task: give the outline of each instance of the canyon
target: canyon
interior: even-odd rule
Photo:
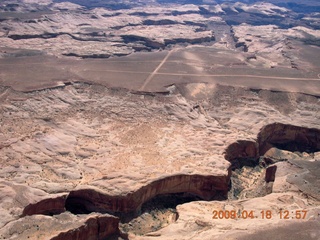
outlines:
[[[1,157],[3,166],[1,170],[3,199],[1,203],[3,211],[1,238],[62,239],[68,235],[72,239],[108,238],[113,235],[132,238],[132,233],[120,231],[120,224],[132,224],[143,233],[144,224],[139,226],[136,222],[144,222],[141,214],[145,204],[153,199],[165,197],[166,201],[180,197],[180,201],[192,201],[185,207],[201,204],[206,200],[206,209],[211,209],[206,216],[212,216],[212,211],[222,204],[249,204],[252,200],[266,201],[270,198],[290,198],[281,204],[291,203],[284,209],[295,209],[296,204],[308,210],[308,222],[313,223],[317,218],[319,196],[318,173],[320,148],[318,119],[319,97],[298,93],[275,93],[289,95],[295,98],[295,111],[281,113],[268,103],[268,97],[275,99],[271,90],[258,94],[250,89],[221,86],[205,86],[213,91],[209,95],[214,101],[207,100],[198,105],[196,100],[188,98],[187,85],[184,96],[180,93],[152,96],[119,89],[115,90],[89,84],[76,83],[61,88],[24,93],[17,92],[9,88],[2,90],[7,92],[5,103],[1,106],[3,114],[1,120],[6,126],[1,146]],[[185,213],[194,214],[200,210],[180,210],[177,206],[176,214],[169,214],[165,220],[172,223],[160,230],[159,237],[171,239],[162,231],[172,226],[182,226],[185,219],[180,217]],[[161,207],[154,213],[154,219],[161,215]],[[248,103],[261,108],[248,108]],[[202,223],[205,227],[209,223],[208,219]],[[222,120],[228,114],[229,121]],[[300,118],[301,112],[308,117]],[[231,100],[224,96],[235,96]],[[179,220],[171,222],[171,217]],[[117,106],[122,106],[122,112]]]

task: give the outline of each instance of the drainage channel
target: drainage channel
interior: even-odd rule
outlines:
[[[200,200],[217,201],[243,199],[261,197],[271,193],[277,170],[276,162],[289,160],[282,157],[289,151],[294,151],[302,156],[307,152],[309,157],[315,152],[320,151],[320,131],[316,129],[311,129],[282,124],[271,124],[263,128],[258,136],[257,141],[240,140],[229,145],[225,152],[225,159],[231,163],[231,175],[223,177],[213,176],[190,175],[172,176],[168,178],[158,180],[128,196],[108,196],[90,189],[75,191],[66,196],[55,199],[47,200],[25,208],[24,215],[43,214],[53,213],[57,214],[68,211],[74,214],[106,213],[115,216],[120,220],[117,228],[118,234],[115,239],[126,239],[129,233],[141,235],[156,231],[176,221],[179,217],[176,209],[177,205]],[[152,189],[158,189],[160,185],[164,188],[155,193],[151,196],[145,195]],[[190,188],[190,182],[197,183],[196,187]],[[54,211],[47,210],[48,206],[54,206]],[[39,208],[47,211],[37,212]],[[179,184],[171,185],[176,180]],[[175,186],[180,186],[179,192]]]
[[[192,193],[182,192],[183,193],[161,194],[156,196],[141,205],[141,207],[136,211],[126,212],[122,212],[98,211],[100,213],[107,213],[119,218],[119,229],[121,234],[121,238],[124,239],[127,234],[132,233],[136,235],[144,235],[148,233],[156,231],[172,223],[176,222],[179,217],[176,207],[181,204],[187,203],[195,201],[200,201],[205,199]],[[89,214],[96,211],[92,209],[93,203],[85,199],[72,197],[67,197],[65,204],[65,210],[70,212],[73,214]],[[226,200],[226,196],[219,192],[212,200],[220,200],[218,201]]]
[[[202,200],[201,198],[195,195],[186,193],[177,193],[175,194],[169,194],[161,195],[157,196],[143,204],[139,213],[135,216],[120,216],[120,230],[125,233],[132,233],[138,235],[143,235],[152,232],[156,231],[172,223],[176,222],[179,217],[178,213],[176,209],[177,205],[178,205],[190,202]]]

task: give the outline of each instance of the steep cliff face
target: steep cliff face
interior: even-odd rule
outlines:
[[[227,198],[228,189],[230,178],[230,173],[223,175],[175,175],[155,180],[135,191],[114,196],[93,188],[89,189],[82,189],[71,191],[68,195],[64,194],[58,197],[46,199],[27,205],[24,209],[21,218],[27,220],[28,217],[41,217],[65,218],[64,215],[82,216],[83,221],[78,225],[62,230],[57,230],[61,233],[50,239],[54,240],[71,239],[103,239],[114,234],[119,234],[119,217],[104,214],[107,213],[121,217],[122,220],[135,218],[141,216],[141,207],[145,204],[160,196],[170,196],[171,199],[180,198],[178,202],[185,198],[185,201],[192,201],[192,199],[215,200],[222,200]],[[169,211],[168,213],[160,213],[164,216],[168,215],[176,216]],[[130,228],[131,224],[126,227]]]
[[[171,198],[175,198],[177,193],[182,193],[186,196],[180,195],[180,198],[186,198],[186,201],[192,201],[188,193],[195,197],[193,199],[216,200],[226,199],[230,177],[229,174],[223,176],[187,175],[176,175],[156,180],[147,185],[142,187],[136,191],[117,196],[112,196],[94,189],[83,189],[70,192],[69,195],[63,195],[55,198],[45,199],[35,203],[27,205],[24,209],[21,219],[27,222],[33,222],[27,218],[52,216],[52,218],[65,219],[65,215],[81,216],[81,221],[76,226],[70,226],[66,229],[56,229],[58,234],[50,239],[54,240],[73,239],[81,240],[94,239],[105,239],[111,236],[120,234],[119,227],[120,218],[103,213],[110,213],[125,219],[131,219],[141,215],[141,208],[143,204],[159,196],[168,196],[172,194]],[[164,216],[169,213],[160,213]],[[169,209],[170,216],[176,216],[171,214]],[[133,225],[128,224],[127,228]],[[171,221],[175,221],[177,217]]]
[[[141,188],[134,192],[119,196],[112,196],[90,189],[75,190],[71,192],[66,200],[66,205],[67,209],[75,213],[101,212],[118,213],[127,213],[139,211],[142,204],[158,195],[178,193],[190,193],[196,195],[205,200],[212,200],[216,198],[226,198],[230,175],[222,176],[212,176],[190,175],[176,175],[157,180]]]
[[[259,157],[259,151],[257,142],[253,141],[245,140],[238,140],[238,141],[229,145],[225,151],[225,159],[231,162],[232,166],[233,169],[238,168],[244,166],[255,166]]]
[[[31,204],[25,207],[23,211],[22,216],[28,216],[38,214],[48,215],[52,215],[59,214],[65,211],[65,203],[67,196],[68,195],[62,195],[62,196],[55,198],[45,199],[41,201]]]
[[[210,200],[222,198],[226,198],[230,176],[229,175],[221,176],[182,175],[177,175],[157,180],[131,193],[117,196],[112,196],[106,193],[92,189],[84,189],[72,191],[68,196],[66,195],[56,198],[46,199],[34,204],[31,204],[26,207],[23,212],[23,216],[36,214],[51,215],[62,213],[66,210],[78,214],[87,214],[93,212],[126,213],[137,212],[144,203],[158,195],[180,193],[191,193],[205,200]]]
[[[63,240],[67,239],[88,240],[101,240],[106,239],[112,235],[117,234],[119,231],[118,227],[119,221],[119,219],[115,217],[111,216],[95,216],[97,217],[92,217],[87,219],[84,223],[84,224],[77,228],[64,232],[62,232],[56,236],[51,238],[50,240]]]
[[[229,193],[229,198],[251,197],[263,196],[272,192],[273,182],[275,182],[277,167],[276,163],[282,161],[299,161],[294,163],[301,166],[306,163],[301,164],[300,160],[309,160],[309,154],[312,155],[320,150],[320,131],[317,129],[303,127],[280,123],[275,123],[264,126],[257,135],[257,141],[239,140],[229,145],[225,151],[225,159],[230,161],[232,170],[231,183],[232,187]]]
[[[119,220],[117,217],[106,214],[94,213],[86,215],[74,215],[68,212],[52,216],[35,215],[23,217],[15,221],[9,223],[2,229],[7,230],[0,233],[0,239],[41,239],[64,240],[68,239],[87,240],[97,240],[108,239],[115,235],[119,235]]]
[[[279,123],[275,123],[263,127],[258,135],[258,139],[259,149],[260,155],[264,155],[270,148],[275,147],[293,152],[297,151],[300,152],[306,152],[308,153],[320,151],[320,130],[316,129],[297,126]]]
[[[275,123],[264,126],[257,135],[257,141],[239,140],[229,145],[225,151],[225,159],[232,163],[232,167],[235,168],[250,165],[257,165],[257,159],[262,156],[269,157],[271,156],[280,158],[284,154],[281,150],[290,151],[288,152],[312,153],[320,151],[320,129],[310,128],[281,123]]]

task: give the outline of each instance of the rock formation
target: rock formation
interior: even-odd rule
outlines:
[[[309,153],[316,152],[320,151],[320,144],[319,140],[320,132],[318,129],[313,129],[305,128],[297,126],[288,125],[277,123],[265,126],[260,132],[258,136],[259,147],[259,151],[262,155],[268,151],[271,147],[275,147],[293,152],[304,152]]]
[[[254,115],[261,118],[249,133],[238,128],[241,134],[228,130],[234,127],[239,115],[230,108],[231,117],[224,127],[219,125],[221,114],[225,114],[225,103],[244,110],[242,117],[248,114],[246,104],[223,98],[220,93],[225,91],[223,86],[214,86],[221,91],[216,92],[214,104],[220,104],[211,109],[209,101],[201,107],[195,107],[193,100],[185,98],[181,95],[141,95],[131,94],[122,90],[114,91],[106,88],[77,83],[61,88],[23,94],[11,92],[2,106],[4,113],[2,120],[5,125],[1,152],[3,161],[8,163],[1,171],[5,193],[17,188],[15,199],[25,199],[18,205],[9,198],[2,203],[8,211],[3,212],[12,223],[3,222],[1,233],[4,239],[12,233],[14,224],[29,223],[34,217],[45,224],[72,213],[82,218],[76,231],[64,230],[55,237],[91,235],[99,236],[100,218],[108,226],[105,234],[117,233],[119,218],[115,217],[111,224],[108,217],[85,218],[97,212],[113,214],[121,218],[125,216],[138,217],[142,205],[156,196],[179,193],[190,193],[204,200],[220,200],[226,199],[230,179],[237,175],[240,182],[232,180],[234,191],[239,191],[241,198],[263,196],[267,199],[273,191],[280,189],[277,174],[283,174],[280,165],[283,161],[259,171],[249,169],[259,165],[259,156],[263,155],[265,146],[279,147],[278,143],[283,144],[306,139],[315,147],[319,142],[316,128],[297,127],[286,123],[283,117],[283,122],[263,126],[264,114]],[[306,191],[309,195],[316,196],[314,185],[316,178],[315,172],[307,178],[304,171],[295,173],[310,183],[307,189],[301,187],[302,191]],[[278,121],[282,116],[270,106],[263,111],[269,111],[270,118]],[[238,89],[238,94],[243,94],[250,101],[249,95],[255,96],[254,90]],[[241,193],[243,187],[250,183],[251,179],[264,186],[252,184],[245,192]],[[301,165],[301,156],[296,158],[298,165],[309,170],[312,165]],[[295,103],[302,106],[314,103],[308,100]],[[29,187],[22,191],[18,191],[18,184],[25,184]],[[139,123],[138,118],[154,119],[147,123]],[[289,177],[288,181],[300,188],[300,183]],[[224,157],[229,160],[237,173],[231,173],[231,165],[224,161]],[[120,103],[126,111],[114,112]],[[317,161],[317,157],[310,151],[310,160]],[[267,106],[267,100],[260,98],[260,102]],[[295,117],[300,108],[289,114]],[[29,234],[29,230],[21,230],[21,234]],[[15,93],[25,100],[16,100]],[[22,120],[29,123],[23,125],[18,122]],[[141,104],[146,107],[139,113]],[[265,158],[273,157],[267,152]],[[74,221],[74,217],[70,218],[64,221]],[[38,110],[29,112],[30,107]],[[185,96],[192,96],[184,90]],[[286,135],[276,133],[287,131]],[[207,203],[217,204],[217,201],[211,201]],[[42,239],[49,239],[45,233]],[[314,112],[310,111],[311,116],[315,117]],[[135,112],[135,118],[129,118]],[[15,125],[10,124],[14,118]],[[298,136],[293,139],[287,136]],[[181,125],[181,121],[189,127]],[[28,115],[27,119],[20,116]],[[236,89],[228,88],[230,92]],[[206,89],[213,89],[211,85]],[[310,118],[310,125],[314,118]],[[311,148],[316,152],[318,148]],[[252,113],[258,110],[253,108]],[[15,183],[10,185],[7,181]]]

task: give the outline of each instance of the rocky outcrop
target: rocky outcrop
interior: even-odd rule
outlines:
[[[235,47],[238,48],[242,48],[244,52],[248,52],[248,47],[245,42],[241,42],[237,40],[239,39],[235,38],[234,39],[235,43],[236,41]]]
[[[176,5],[168,7],[156,5],[149,9],[134,8],[137,4],[132,1],[124,3],[127,7],[123,8],[118,1],[113,4],[104,2],[101,6],[112,8],[113,5],[120,7],[118,11],[110,11],[110,9],[105,9],[85,8],[89,5],[94,7],[99,6],[91,3],[84,3],[81,1],[76,1],[78,5],[65,2],[42,6],[44,14],[33,14],[33,9],[26,3],[19,1],[20,6],[17,10],[18,15],[15,21],[10,21],[10,14],[1,17],[0,35],[2,46],[12,49],[21,48],[31,50],[38,50],[45,54],[57,56],[67,56],[83,58],[107,58],[110,56],[117,56],[117,53],[122,53],[128,54],[138,51],[149,51],[153,49],[163,49],[169,44],[183,43],[196,44],[215,40],[210,31],[206,31],[206,26],[207,18],[201,15],[197,6],[193,5],[183,6]],[[199,29],[195,26],[203,26],[203,31],[199,33]],[[140,5],[150,4],[154,5],[154,2],[144,2]]]
[[[243,195],[248,196],[246,189],[250,186],[246,186],[242,183],[246,179],[250,178],[250,175],[259,175],[256,180],[250,184],[254,186],[257,181],[260,185],[252,188],[254,192],[252,195],[252,190],[249,194],[256,197],[272,193],[272,189],[273,183],[276,179],[277,166],[275,163],[282,161],[288,161],[297,165],[301,165],[301,159],[308,160],[316,152],[320,150],[320,129],[309,128],[280,123],[274,123],[264,126],[257,135],[257,141],[241,140],[231,144],[227,148],[225,152],[225,159],[231,163],[231,168],[233,171],[231,178],[232,187],[228,197],[237,197]],[[316,195],[314,190],[310,191],[311,187],[306,188],[306,180],[301,188],[301,181],[293,180],[292,181],[304,191],[308,190],[310,195]],[[310,174],[309,178],[316,182],[315,178]],[[258,172],[254,168],[261,168]],[[311,164],[317,165],[317,162]],[[249,171],[247,167],[251,168]],[[246,191],[244,194],[240,193]]]
[[[251,159],[255,162],[260,156],[275,158],[274,161],[279,161],[289,154],[292,159],[293,155],[289,152],[304,152],[311,153],[320,151],[320,129],[309,128],[280,123],[274,123],[264,126],[257,135],[257,141],[241,140],[231,144],[225,149],[225,159],[229,161],[234,165],[246,165],[245,163],[241,164],[238,162],[245,160],[249,161]],[[287,150],[285,152],[280,150]]]
[[[67,53],[62,55],[66,56],[77,57],[85,59],[88,58],[97,58],[101,59],[102,58],[108,58],[112,56],[109,54],[91,54],[85,55],[74,53]]]
[[[205,200],[211,200],[217,198],[226,198],[230,176],[213,176],[191,175],[177,175],[157,180],[148,185],[143,187],[132,193],[127,193],[126,195],[116,196],[111,196],[102,192],[91,189],[76,190],[71,192],[66,200],[66,209],[76,213],[102,212],[117,213],[127,213],[139,211],[142,204],[158,195],[176,193],[190,193],[196,195]]]
[[[142,24],[147,25],[166,25],[179,24],[179,22],[168,19],[153,20],[149,19],[142,22],[144,23]]]
[[[62,34],[59,33],[42,33],[44,34],[39,34],[31,35],[25,34],[21,35],[17,34],[8,35],[8,38],[10,38],[14,40],[31,39],[37,38],[41,38],[46,39],[55,38],[60,35]]]
[[[277,169],[277,166],[275,165],[271,165],[273,166],[269,166],[266,170],[265,179],[266,183],[273,182],[275,181],[275,177]]]
[[[259,152],[258,145],[255,141],[243,140],[238,140],[238,141],[229,145],[225,151],[225,159],[232,163],[232,168],[239,168],[243,166],[255,166],[259,157]]]
[[[308,153],[320,151],[320,129],[309,128],[279,123],[273,123],[262,128],[258,135],[257,141],[259,145],[259,149],[260,155],[264,155],[270,148],[275,147],[293,152],[297,151],[300,152],[306,152]]]
[[[125,43],[132,43],[134,42],[142,44],[147,47],[154,49],[164,48],[168,45],[173,44],[185,43],[192,44],[198,44],[208,42],[215,41],[215,37],[213,36],[196,37],[192,38],[179,38],[163,39],[154,40],[150,38],[137,35],[122,35],[122,37]]]
[[[213,36],[208,36],[206,37],[202,37],[196,38],[198,37],[192,38],[181,38],[167,39],[163,40],[165,41],[165,45],[174,44],[183,43],[198,44],[208,42],[215,41],[215,37]]]
[[[122,38],[125,43],[130,43],[135,42],[142,43],[147,47],[154,49],[164,48],[165,46],[165,44],[158,41],[155,41],[148,38],[136,35],[121,35]]]
[[[239,140],[231,144],[226,148],[225,153],[225,159],[231,163],[231,169],[232,171],[230,183],[230,190],[228,194],[228,199],[237,199],[248,198],[261,197],[271,193],[272,191],[272,186],[275,179],[276,166],[271,167],[271,166],[267,168],[268,164],[262,165],[259,160],[259,147],[257,141],[243,140]]]
[[[102,215],[100,216],[96,216],[88,218],[82,225],[75,229],[70,229],[69,231],[63,232],[54,237],[50,238],[50,240],[63,240],[67,239],[88,240],[101,240],[106,239],[112,235],[119,233],[118,223],[119,225],[119,219],[113,216],[109,215]]]
[[[110,239],[111,237],[120,235],[119,227],[119,220],[117,217],[106,214],[94,213],[86,215],[74,215],[68,212],[62,213],[62,214],[51,216],[36,215],[23,217],[19,219],[16,219],[10,222],[4,227],[0,229],[0,239],[28,239],[49,240],[47,239],[58,240],[74,239],[79,240],[95,240]]]
[[[183,193],[183,192],[195,194],[205,200],[212,200],[218,196],[222,196],[226,197],[230,176],[212,176],[190,175],[176,175],[156,180],[132,193],[119,196],[112,196],[102,192],[91,189],[83,189],[72,191],[68,196],[65,203],[67,210],[76,213],[105,212],[114,213],[129,213],[139,211],[141,205],[154,197],[158,195],[176,193]],[[228,146],[225,152],[225,159],[231,162],[233,169],[238,169],[245,166],[250,167],[256,167],[259,163],[259,156],[264,154],[267,148],[274,145],[286,148],[290,148],[293,151],[306,151],[317,150],[319,147],[318,130],[277,123],[265,126],[258,135],[258,141],[240,140]],[[271,166],[266,169],[264,177],[266,184],[275,180],[276,166]],[[23,212],[31,212],[31,210],[26,210]]]
[[[155,197],[161,195],[168,195],[178,193],[191,193],[205,200],[221,199],[225,198],[228,190],[228,185],[230,176],[213,176],[191,175],[176,175],[154,181],[148,185],[141,188],[134,192],[116,196],[111,196],[95,189],[84,189],[72,191],[68,196],[64,195],[56,198],[45,199],[37,203],[28,205],[24,210],[22,216],[43,215],[47,215],[62,218],[62,214],[69,214],[68,211],[74,214],[79,214],[85,216],[89,214],[87,219],[81,224],[67,230],[61,230],[57,236],[50,238],[51,240],[74,239],[80,240],[85,239],[105,239],[111,235],[119,234],[119,218],[102,213],[109,213],[121,216],[136,216],[140,211],[143,204]],[[102,215],[96,212],[100,212],[104,215]]]
[[[59,214],[65,211],[65,203],[67,196],[68,195],[62,195],[62,196],[55,198],[45,199],[36,203],[32,204],[30,204],[24,208],[22,215],[22,216],[35,215],[35,214],[52,215]]]

